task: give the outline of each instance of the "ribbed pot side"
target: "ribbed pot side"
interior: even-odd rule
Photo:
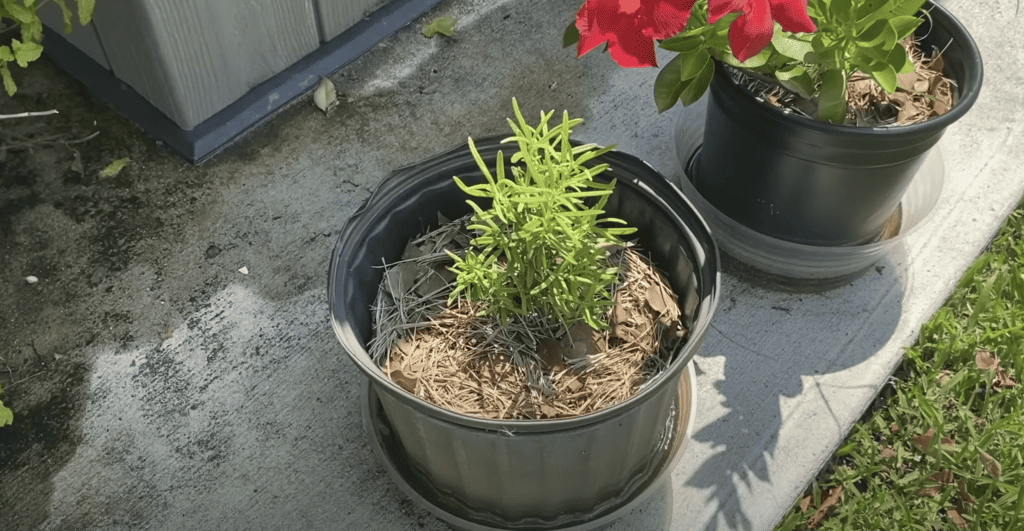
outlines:
[[[421,233],[436,221],[439,211],[451,220],[470,212],[464,195],[452,181],[453,174],[472,184],[483,179],[467,147],[461,147],[390,174],[342,230],[332,258],[328,290],[333,327],[349,357],[370,378],[410,466],[447,499],[436,501],[451,513],[479,524],[523,529],[550,528],[573,525],[611,512],[642,485],[668,448],[680,373],[697,351],[707,331],[719,294],[719,255],[708,228],[689,202],[648,165],[630,155],[613,151],[600,159],[612,166],[597,179],[616,178],[618,184],[605,209],[608,216],[619,217],[638,229],[640,244],[667,276],[682,305],[690,307],[689,339],[674,352],[669,368],[628,401],[595,413],[572,419],[495,421],[461,415],[430,405],[394,385],[368,357],[366,347],[372,335],[370,311],[382,277],[381,263],[397,261],[407,240]],[[501,136],[474,140],[485,161],[493,167]],[[505,145],[506,161],[515,147]]]
[[[931,2],[925,6],[931,15],[918,30],[923,50],[942,49],[945,74],[955,80],[960,97],[949,113],[918,124],[892,127],[861,127],[824,123],[786,113],[773,106],[755,100],[746,89],[735,84],[719,63],[709,92],[704,141],[695,162],[694,185],[704,198],[727,216],[749,228],[775,238],[808,245],[836,246],[864,244],[878,237],[924,159],[925,154],[938,142],[947,127],[962,117],[977,99],[983,76],[980,52],[967,30],[944,8]]]

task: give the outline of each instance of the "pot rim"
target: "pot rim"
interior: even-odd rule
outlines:
[[[877,127],[873,126],[861,126],[824,122],[791,113],[785,112],[779,108],[754,99],[748,91],[733,81],[723,67],[724,63],[716,60],[717,66],[714,72],[714,78],[720,81],[717,85],[721,88],[742,96],[742,100],[749,102],[763,113],[770,115],[771,119],[778,120],[789,125],[818,131],[824,134],[854,137],[873,135],[912,136],[934,130],[942,130],[962,118],[975,103],[979,95],[983,80],[983,63],[978,46],[966,28],[949,10],[933,1],[929,0],[922,9],[931,15],[925,18],[933,27],[937,25],[948,27],[949,32],[963,47],[962,53],[966,67],[964,79],[954,79],[960,98],[947,113],[918,123],[898,126]],[[751,111],[745,108],[743,112]]]
[[[348,357],[383,391],[421,411],[441,420],[467,427],[491,431],[517,430],[524,433],[551,432],[578,428],[627,414],[655,395],[656,391],[676,380],[697,351],[710,326],[711,318],[717,305],[721,283],[721,272],[719,250],[707,223],[688,198],[645,161],[629,153],[613,150],[594,160],[602,162],[616,161],[630,164],[661,180],[650,183],[619,180],[618,184],[632,186],[640,191],[659,208],[670,214],[677,225],[689,229],[683,233],[697,259],[707,263],[706,267],[711,273],[705,281],[699,273],[701,264],[694,264],[699,290],[698,312],[692,321],[687,341],[678,347],[680,354],[691,348],[690,356],[679,355],[665,370],[643,385],[635,395],[622,402],[582,416],[556,419],[519,419],[493,420],[463,414],[439,407],[405,391],[384,375],[379,366],[372,360],[351,324],[344,306],[337,310],[331,302],[332,295],[338,288],[335,281],[341,264],[350,262],[354,248],[352,220],[382,208],[376,199],[386,191],[416,185],[406,178],[411,174],[428,171],[430,167],[443,163],[463,151],[469,153],[468,144],[461,144],[423,160],[391,171],[346,222],[333,250],[329,271],[327,295],[333,329]],[[478,149],[509,135],[489,135],[473,140]],[[685,208],[698,223],[694,226],[686,223],[672,207]],[[702,253],[697,233],[712,253]],[[653,183],[657,191],[650,188]]]

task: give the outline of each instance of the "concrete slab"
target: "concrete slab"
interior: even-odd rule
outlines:
[[[478,136],[502,132],[515,95],[530,116],[552,107],[586,119],[577,136],[634,153],[674,180],[682,176],[672,143],[679,110],[657,115],[651,95],[656,70],[622,70],[598,53],[579,60],[557,45],[580,0],[446,0],[431,14],[457,17],[456,38],[423,39],[415,23],[334,76],[343,102],[329,117],[307,104],[293,106],[233,150],[198,168],[181,163],[46,64],[34,65],[19,83],[19,96],[0,102],[0,113],[58,107],[61,114],[0,131],[0,143],[15,144],[10,134],[101,135],[87,142],[8,149],[0,170],[0,374],[4,403],[15,409],[15,424],[0,431],[0,528],[7,529],[446,529],[443,523],[405,498],[377,463],[361,429],[359,374],[340,349],[328,324],[325,271],[335,236],[345,220],[387,172]],[[1006,0],[943,1],[972,32],[986,60],[986,81],[976,108],[943,137],[947,182],[934,213],[873,272],[840,289],[812,296],[765,291],[724,275],[722,305],[696,364],[697,414],[693,438],[667,483],[612,529],[770,529],[827,459],[882,386],[923,322],[933,313],[1023,194],[1024,58],[1016,51],[1024,35]],[[117,178],[98,178],[98,170],[121,156],[133,161]]]

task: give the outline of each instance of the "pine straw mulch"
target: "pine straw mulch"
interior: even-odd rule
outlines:
[[[853,73],[847,84],[848,115],[845,124],[872,127],[907,125],[922,122],[930,118],[943,115],[951,108],[956,98],[955,82],[943,74],[944,63],[940,51],[936,50],[927,57],[920,49],[916,38],[912,34],[901,42],[915,66],[915,72],[897,75],[897,90],[892,94],[888,94],[867,75],[860,72]],[[811,119],[817,108],[816,100],[808,100],[769,81],[732,69],[731,73],[735,80],[760,98],[775,106]]]
[[[409,243],[402,261],[388,265],[374,309],[375,335],[369,351],[384,373],[403,389],[436,406],[463,414],[496,420],[566,418],[588,414],[622,402],[635,395],[643,385],[666,368],[673,350],[687,336],[675,295],[662,274],[633,246],[612,250],[608,260],[619,265],[623,271],[613,293],[615,305],[609,315],[609,331],[597,331],[581,322],[568,328],[535,315],[512,319],[503,325],[497,317],[479,316],[480,305],[461,299],[447,306],[452,278],[445,265],[451,265],[443,250],[462,251],[468,239],[465,217]]]

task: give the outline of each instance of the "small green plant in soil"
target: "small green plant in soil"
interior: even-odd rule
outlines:
[[[776,530],[828,529],[885,530],[899,529],[928,530],[1024,530],[1024,386],[1018,385],[1024,375],[1024,239],[1024,201],[1014,211],[988,249],[970,266],[945,304],[920,331],[916,346],[907,349],[894,388],[884,393],[876,411],[857,424],[834,458],[835,470],[827,480],[812,485],[811,492],[788,513]]]
[[[574,147],[570,142],[571,130],[583,120],[571,119],[566,111],[559,126],[548,127],[554,111],[542,113],[539,125],[534,128],[525,121],[516,100],[512,100],[518,123],[508,120],[515,135],[502,142],[516,141],[521,149],[511,157],[513,179],[506,178],[503,152],[497,153],[495,175],[487,168],[470,137],[469,144],[474,157],[486,179],[485,183],[469,186],[456,176],[455,182],[468,196],[491,199],[493,205],[485,211],[472,200],[467,200],[475,212],[470,228],[479,233],[463,258],[449,252],[455,263],[451,270],[459,275],[449,301],[463,295],[472,302],[485,301],[484,312],[506,319],[513,315],[527,315],[539,311],[569,326],[580,320],[599,330],[608,329],[608,324],[601,319],[613,305],[609,290],[619,277],[619,270],[607,263],[607,248],[621,244],[619,236],[632,233],[636,229],[616,225],[625,225],[621,219],[600,217],[616,182],[598,183],[593,178],[608,167],[605,163],[589,167],[585,164],[615,147],[599,148],[592,144]]]
[[[25,69],[30,62],[39,58],[43,50],[43,24],[35,11],[47,2],[38,2],[34,0],[2,0],[0,4],[0,37],[9,32],[20,28],[20,39],[12,38],[9,45],[0,45],[0,77],[9,96],[13,96],[17,89],[9,67],[12,62]],[[87,25],[91,20],[95,5],[95,0],[77,0],[78,20],[81,25]],[[68,6],[69,0],[53,0],[61,9],[65,33],[72,33],[72,12]]]
[[[13,423],[13,412],[10,408],[5,407],[2,401],[0,401],[0,427]],[[0,395],[2,395],[4,385],[0,384]]]

